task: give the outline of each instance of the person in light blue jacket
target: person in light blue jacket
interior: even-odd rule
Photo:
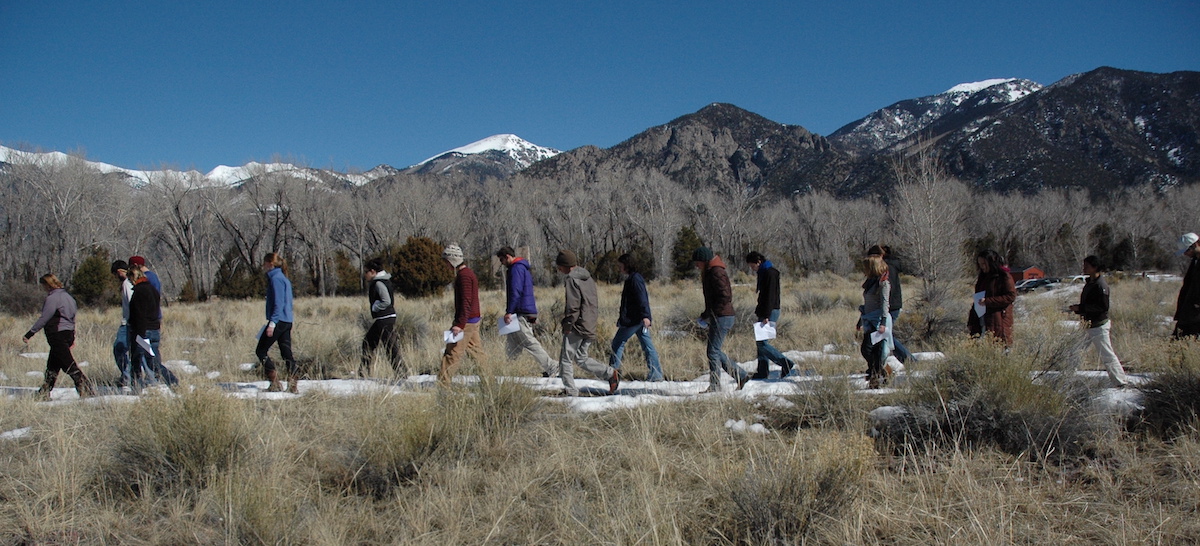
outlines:
[[[263,269],[266,273],[267,279],[265,310],[267,324],[260,335],[256,349],[256,355],[264,370],[265,377],[270,383],[268,392],[278,392],[282,390],[274,362],[269,358],[268,351],[272,345],[278,342],[280,353],[287,366],[288,376],[288,393],[298,394],[298,370],[292,351],[291,337],[293,321],[293,298],[292,285],[286,275],[286,261],[276,253],[269,253],[264,257]]]

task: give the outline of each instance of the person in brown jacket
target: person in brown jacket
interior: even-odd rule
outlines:
[[[619,383],[619,372],[610,366],[588,357],[589,346],[597,340],[596,329],[598,321],[598,298],[596,284],[586,269],[578,266],[577,257],[568,249],[559,252],[555,262],[559,273],[566,275],[565,285],[564,315],[562,320],[563,340],[559,363],[560,374],[564,387],[563,394],[567,396],[578,396],[579,390],[574,383],[574,366],[578,366],[609,383],[609,394],[615,393]]]
[[[707,353],[709,364],[710,385],[706,392],[721,392],[720,375],[722,368],[737,381],[737,389],[741,391],[750,376],[735,363],[730,358],[722,349],[725,338],[734,324],[735,316],[732,304],[732,291],[725,264],[709,247],[699,247],[693,253],[692,259],[695,267],[701,271],[702,292],[705,304],[705,309],[699,320],[707,327]]]
[[[477,363],[484,358],[480,333],[481,316],[478,289],[478,281],[474,272],[466,265],[461,248],[456,244],[450,244],[443,250],[442,258],[456,270],[456,276],[453,284],[455,313],[450,333],[455,336],[461,333],[463,338],[459,341],[446,343],[438,376],[439,386],[449,386],[464,354],[468,352]]]
[[[973,304],[968,317],[968,331],[973,336],[981,336],[985,331],[998,341],[1002,342],[1006,348],[1011,346],[1013,337],[1013,304],[1016,298],[1016,288],[1012,277],[1004,266],[1002,258],[996,251],[988,249],[980,252],[976,258],[976,265],[979,273],[975,285],[975,293],[985,293],[977,302],[985,308],[983,317],[978,317]]]

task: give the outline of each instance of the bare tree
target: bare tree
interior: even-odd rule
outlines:
[[[971,195],[966,185],[950,177],[928,147],[908,157],[896,159],[891,166],[897,182],[888,211],[895,225],[896,236],[908,258],[909,271],[921,277],[926,299],[933,301],[947,282],[960,278],[964,261],[962,245],[966,238],[966,222]]]

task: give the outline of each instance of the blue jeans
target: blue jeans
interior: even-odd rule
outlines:
[[[136,335],[131,331],[129,335],[129,344],[131,351],[131,375],[134,382],[135,388],[139,389],[145,385],[146,381],[143,377],[143,369],[147,371],[147,377],[152,373],[161,381],[169,385],[178,385],[178,379],[170,370],[163,366],[159,347],[161,336],[159,330],[147,330],[145,336],[155,354],[151,357],[141,345],[136,342]]]
[[[761,341],[756,341],[758,366],[756,375],[766,377],[769,372],[769,362],[773,362],[779,365],[785,370],[790,370],[793,364],[778,349],[774,347],[765,340]],[[773,323],[777,323],[780,313],[779,309],[772,310],[768,318]],[[781,370],[781,377],[785,374]]]
[[[892,341],[893,351],[899,361],[903,363],[910,359],[917,360],[908,349],[903,345],[899,339],[895,337],[893,332]],[[900,309],[888,312],[892,319],[893,326],[897,324],[898,316],[902,310]]]
[[[612,354],[610,358],[610,367],[620,370],[625,343],[636,334],[646,357],[649,372],[648,381],[663,381],[663,374],[658,355],[650,336],[649,331],[643,324],[639,323],[632,326],[619,326],[611,344]]]
[[[130,367],[130,348],[128,342],[128,337],[127,326],[122,324],[119,328],[112,346],[115,363],[118,369],[120,375],[119,386],[127,386],[131,384]]]
[[[709,363],[710,379],[710,387],[715,390],[720,389],[720,375],[722,368],[740,382],[745,380],[746,373],[739,366],[735,365],[726,353],[722,349],[725,338],[733,326],[735,318],[733,315],[709,320],[707,346],[707,354]]]

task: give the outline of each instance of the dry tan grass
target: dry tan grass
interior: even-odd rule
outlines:
[[[40,404],[21,396],[0,398],[0,432],[30,427],[30,435],[0,442],[0,543],[162,543],[435,544],[460,543],[764,544],[835,543],[845,544],[1187,543],[1200,534],[1194,514],[1200,503],[1200,439],[1191,433],[1166,441],[1116,430],[1088,454],[1068,460],[1036,462],[989,447],[933,449],[899,455],[875,448],[867,435],[867,410],[904,397],[865,398],[836,383],[791,398],[795,406],[721,398],[684,401],[597,414],[577,414],[518,385],[489,379],[499,375],[535,375],[535,364],[525,355],[510,363],[490,326],[501,311],[502,293],[484,293],[486,360],[467,363],[461,373],[484,376],[481,385],[452,392],[338,397],[314,391],[294,400],[240,400],[221,396],[212,383],[255,378],[237,367],[253,360],[253,337],[262,323],[262,302],[216,302],[168,307],[163,347],[167,359],[188,359],[205,372],[221,372],[215,381],[198,374],[182,378],[195,392],[140,401]],[[1114,283],[1114,341],[1134,372],[1200,367],[1196,359],[1181,357],[1194,345],[1167,343],[1161,329],[1138,318],[1170,313],[1172,289],[1126,282]],[[824,276],[787,285],[784,291],[811,294],[784,300],[780,348],[814,351],[831,342],[844,354],[855,354],[854,310],[837,303],[820,313],[802,313],[800,305],[855,297],[858,282]],[[356,369],[365,303],[360,298],[298,299],[296,344],[299,355],[320,360],[335,375]],[[657,341],[668,377],[691,379],[706,371],[702,340],[664,335],[672,319],[691,320],[700,310],[698,285],[652,285]],[[1006,362],[1034,362],[1048,354],[1061,330],[1059,302],[1028,300],[1010,356],[960,340],[913,347]],[[450,298],[402,304],[407,321],[431,334],[403,353],[414,372],[435,370],[441,348],[436,337],[449,321]],[[116,378],[109,352],[117,311],[83,312],[76,354],[100,382]],[[8,349],[0,358],[9,385],[35,386],[44,361],[17,357],[19,336],[34,318],[0,316],[0,332]],[[544,342],[552,354],[559,345],[551,316],[560,288],[538,290],[549,330]],[[611,336],[619,287],[603,287],[601,336]],[[726,347],[737,360],[753,359],[753,341],[740,329]],[[729,419],[767,424],[767,434],[732,432],[725,424]],[[859,371],[862,363],[852,360],[819,364],[825,374]],[[644,369],[637,344],[628,348],[626,368],[632,374]],[[753,300],[753,287],[736,286],[739,309]],[[46,350],[38,339],[29,350]]]

